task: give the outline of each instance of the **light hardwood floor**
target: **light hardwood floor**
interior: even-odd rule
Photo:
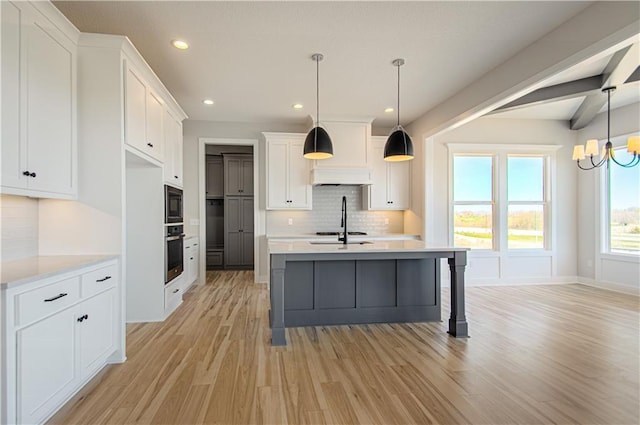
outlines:
[[[578,285],[467,288],[467,310],[471,339],[456,339],[446,335],[446,322],[287,329],[288,347],[271,348],[268,321],[268,293],[266,286],[253,284],[253,272],[209,272],[206,285],[198,286],[185,295],[184,304],[164,323],[135,324],[127,327],[127,363],[111,366],[49,422],[53,424],[253,424],[352,423],[405,424],[501,424],[576,423],[639,424],[639,298]],[[449,317],[446,305],[442,317]]]

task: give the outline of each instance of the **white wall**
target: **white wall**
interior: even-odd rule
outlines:
[[[550,276],[539,276],[532,272],[528,277],[525,269],[520,270],[519,277],[508,276],[515,263],[524,261],[513,259],[510,266],[506,258],[496,257],[483,258],[474,252],[470,252],[467,278],[470,284],[478,283],[501,284],[534,283],[574,281],[577,273],[576,256],[577,229],[576,224],[576,167],[571,158],[572,148],[576,141],[576,132],[569,130],[566,121],[502,119],[483,117],[456,129],[427,140],[425,149],[428,153],[426,174],[427,200],[425,239],[433,245],[449,245],[449,191],[448,187],[449,165],[449,156],[446,143],[494,144],[563,145],[557,152],[556,198],[558,202],[553,206],[557,220],[556,225],[557,238],[551,259],[554,265]],[[526,260],[532,269],[540,259],[531,258]]]
[[[577,265],[578,275],[582,282],[624,291],[637,293],[640,288],[640,263],[635,259],[619,255],[601,255],[601,249],[600,233],[601,225],[600,221],[601,213],[599,194],[601,170],[579,171],[577,185],[578,197],[577,212],[578,236]],[[640,130],[640,103],[636,103],[611,111],[611,134],[612,138],[633,133],[637,134]],[[607,138],[607,124],[606,113],[601,113],[586,127],[578,132],[577,143],[584,143],[589,139],[596,138],[602,140]]]
[[[0,218],[1,238],[0,261],[9,261],[38,255],[38,222],[39,212],[37,199],[20,196],[2,195],[0,198]]]

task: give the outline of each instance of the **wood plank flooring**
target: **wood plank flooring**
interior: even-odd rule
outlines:
[[[209,272],[206,284],[189,290],[181,307],[164,323],[135,324],[127,326],[127,363],[111,366],[52,418],[51,424],[455,424],[639,424],[639,298],[578,285],[565,285],[467,288],[467,309],[471,339],[455,339],[446,334],[446,321],[439,323],[394,324],[287,329],[288,347],[271,347],[268,320],[268,292],[265,285],[254,285],[252,271],[226,272]],[[443,318],[448,319],[448,306],[444,306]]]

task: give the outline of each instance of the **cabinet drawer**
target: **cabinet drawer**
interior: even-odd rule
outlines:
[[[76,302],[80,299],[80,286],[79,282],[80,278],[78,276],[64,280],[17,295],[16,304],[16,324],[21,325],[32,322],[62,309]]]
[[[182,284],[184,276],[183,274],[165,287],[165,309],[173,305],[179,304],[182,298]]]
[[[117,264],[111,264],[111,265],[104,267],[82,275],[81,280],[81,294],[83,298],[85,298],[109,288],[116,286],[116,282],[118,281],[118,268]]]

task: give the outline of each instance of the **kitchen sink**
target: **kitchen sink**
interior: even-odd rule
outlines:
[[[335,241],[311,241],[310,244],[315,245],[344,245],[343,242]],[[348,245],[355,244],[363,245],[368,244],[373,244],[373,242],[369,241],[348,241],[347,243]]]

